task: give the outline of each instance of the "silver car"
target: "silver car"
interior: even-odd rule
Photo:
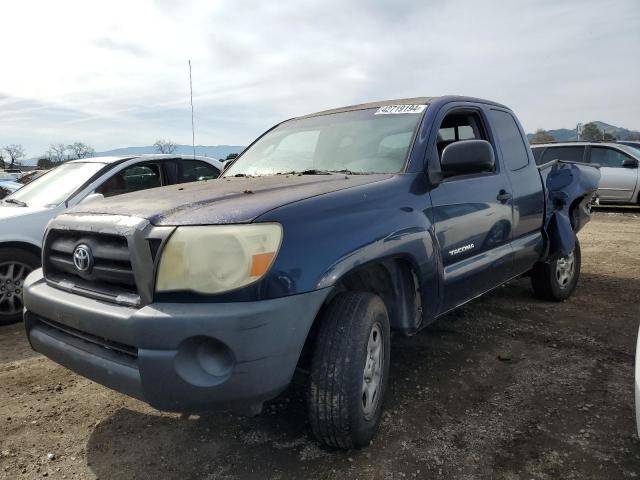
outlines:
[[[640,180],[638,166],[640,162],[640,149],[633,146],[618,143],[582,142],[564,142],[562,143],[555,143],[532,145],[534,156],[538,165],[544,164],[554,160],[563,160],[597,164],[601,166],[601,176],[600,185],[597,193],[601,202],[606,203],[621,203],[639,205]]]

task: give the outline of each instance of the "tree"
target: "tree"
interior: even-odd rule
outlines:
[[[66,159],[65,154],[67,148],[63,143],[59,143],[57,144],[51,144],[47,153],[48,156],[51,161],[57,164],[63,163]]]
[[[90,146],[82,142],[76,142],[67,146],[66,149],[72,152],[76,159],[80,159],[92,156],[96,151]]]
[[[170,154],[174,152],[177,148],[177,144],[170,140],[158,139],[154,144],[154,148],[155,146],[157,152],[163,154]]]
[[[634,141],[640,141],[640,133],[634,132],[632,132],[626,136],[625,140]]]
[[[590,141],[599,141],[603,139],[603,132],[599,129],[595,123],[591,122],[584,125],[580,137],[581,140]]]
[[[608,132],[604,132],[602,138],[605,141],[615,141],[616,139],[616,138],[613,134]]]
[[[10,162],[9,168],[13,168],[16,161],[17,161],[25,156],[25,153],[22,145],[16,144],[11,144],[4,147],[4,150],[7,154],[9,158]]]
[[[37,165],[38,169],[43,170],[47,170],[52,168],[56,165],[50,158],[44,157],[42,157],[37,160]]]
[[[556,138],[543,129],[537,129],[533,136],[530,140],[530,144],[536,144],[554,142],[556,141]]]
[[[5,168],[4,156],[1,149],[0,151],[0,168]]]
[[[225,161],[232,160],[238,157],[240,155],[237,153],[231,153],[226,156]]]

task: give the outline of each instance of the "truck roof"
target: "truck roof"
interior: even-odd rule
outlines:
[[[325,110],[302,116],[296,118],[298,119],[350,111],[377,108],[389,105],[401,105],[408,104],[427,105],[439,101],[445,102],[450,101],[467,102],[482,103],[507,108],[506,106],[493,101],[472,97],[449,95],[443,96],[426,96],[406,98],[383,100],[347,106]]]

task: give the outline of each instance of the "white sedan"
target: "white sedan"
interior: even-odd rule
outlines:
[[[83,202],[130,192],[169,185],[217,178],[223,168],[223,162],[208,157],[175,155],[143,155],[132,157],[96,157],[67,162],[21,188],[0,201],[0,325],[21,320],[22,310],[22,284],[28,273],[39,267],[41,262],[40,253],[42,239],[46,225],[53,218],[68,208]]]

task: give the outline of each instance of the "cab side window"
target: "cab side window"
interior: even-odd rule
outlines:
[[[516,122],[512,115],[506,112],[497,110],[491,110],[490,116],[496,133],[498,143],[506,165],[512,171],[519,170],[527,165],[529,161],[528,153],[521,134]]]
[[[610,148],[602,147],[592,147],[590,161],[591,163],[598,164],[602,167],[622,168],[622,165],[625,159],[630,158],[621,152]]]
[[[478,113],[465,111],[463,112],[456,111],[445,116],[439,128],[436,143],[439,158],[442,158],[442,153],[446,146],[459,141],[470,140],[474,139],[487,140],[486,130]]]
[[[109,197],[141,190],[163,186],[160,166],[156,164],[144,164],[142,165],[133,165],[117,173],[101,185],[96,191],[105,197]]]
[[[185,183],[218,178],[220,174],[219,170],[206,162],[194,160],[182,160],[180,163],[182,167],[182,174],[181,172],[179,183]]]

